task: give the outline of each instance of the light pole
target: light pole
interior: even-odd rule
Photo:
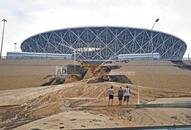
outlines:
[[[159,18],[157,18],[154,23],[151,29],[152,31],[154,28],[154,27],[159,20]]]
[[[0,56],[0,60],[2,58],[2,54],[3,44],[4,36],[5,26],[5,22],[7,22],[7,20],[6,19],[2,19],[3,25],[2,37],[1,41],[1,45]]]
[[[153,40],[153,36],[151,31],[151,38],[152,50],[152,61],[153,59],[153,53],[154,49]],[[159,18],[157,18],[154,23],[151,29],[152,30],[153,30],[156,24],[159,20]]]
[[[17,43],[14,43],[14,52],[16,52],[16,47]]]
[[[153,59],[153,53],[154,49],[153,40],[153,35],[151,31],[151,38],[152,50],[152,61]],[[156,24],[159,20],[159,18],[157,18],[154,23],[151,29],[152,30],[153,30]]]
[[[152,88],[154,85],[154,78],[153,80],[154,77],[153,72],[155,71],[152,70],[154,58],[153,54],[154,48],[153,39],[153,35],[151,31],[151,38],[150,42],[151,40],[152,50],[152,56],[151,69],[151,76]],[[157,18],[154,23],[151,29],[153,31],[156,24],[159,20],[159,18]]]
[[[138,89],[140,89],[138,85],[137,87],[137,94],[138,92],[137,97],[137,104],[140,104],[140,90]],[[153,41],[153,36],[151,31],[151,40],[150,40],[152,48],[152,53],[151,51],[152,55],[152,62],[153,60],[153,52],[154,48]],[[153,30],[156,24],[159,20],[159,18],[157,18],[152,26],[151,30]],[[152,76],[151,76],[152,78],[154,77]],[[151,67],[152,69],[152,64]],[[152,81],[153,83],[153,78]],[[152,71],[151,70],[151,72],[152,72]],[[152,85],[153,85],[153,84],[152,83]]]

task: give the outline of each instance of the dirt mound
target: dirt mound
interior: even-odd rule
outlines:
[[[80,81],[81,79],[78,75],[72,74],[74,75],[70,75],[66,76],[65,81],[64,79],[64,83],[70,83]]]
[[[50,90],[50,92],[39,96],[31,100],[30,100],[19,106],[17,106],[13,109],[9,109],[1,114],[2,124],[1,122],[0,126],[7,126],[7,128],[12,128],[12,127],[21,125],[31,121],[49,116],[62,112],[74,110],[87,110],[91,112],[100,113],[111,117],[115,117],[120,120],[122,119],[129,120],[137,120],[129,115],[123,113],[130,113],[132,109],[122,109],[117,107],[111,108],[107,108],[107,100],[106,92],[108,88],[113,84],[115,92],[114,99],[115,97],[114,104],[118,104],[117,91],[120,85],[124,88],[127,85],[125,84],[109,82],[95,83],[87,84],[89,83],[78,81],[80,82],[66,84],[60,89],[55,91],[51,91],[54,87],[45,88]],[[168,91],[155,88],[155,89],[147,87],[139,86],[140,95],[140,99],[141,103],[145,103],[153,100],[159,97],[172,97],[191,96],[191,93],[187,92]],[[128,84],[131,91],[130,104],[137,103],[137,92],[138,94],[137,86]]]

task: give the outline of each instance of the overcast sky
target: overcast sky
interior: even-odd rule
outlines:
[[[3,19],[3,18],[7,19],[4,41],[3,52],[5,56],[7,51],[13,51],[15,41],[17,44],[17,51],[21,51],[20,46],[21,42],[32,35],[42,32],[58,29],[70,27],[89,26],[125,26],[132,27],[145,28],[150,29],[152,26],[156,18],[160,18],[160,21],[156,25],[154,29],[155,30],[161,31],[172,34],[180,38],[187,43],[187,51],[185,55],[191,54],[191,0],[0,0],[0,18]],[[2,21],[1,24],[0,29],[0,33],[2,36]]]

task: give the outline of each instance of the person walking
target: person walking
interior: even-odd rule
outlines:
[[[126,101],[127,106],[129,102],[130,90],[128,86],[129,85],[127,85],[124,92],[124,98],[123,103],[124,105]]]
[[[113,104],[114,94],[114,90],[112,85],[108,90],[107,93],[108,97],[109,95],[108,106],[112,105],[110,106],[112,106]]]
[[[119,105],[122,105],[123,96],[123,92],[124,92],[121,86],[120,86],[118,90],[118,95]]]

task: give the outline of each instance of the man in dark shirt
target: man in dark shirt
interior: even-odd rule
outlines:
[[[119,87],[118,92],[119,105],[122,105],[123,95],[123,91],[122,87]]]

